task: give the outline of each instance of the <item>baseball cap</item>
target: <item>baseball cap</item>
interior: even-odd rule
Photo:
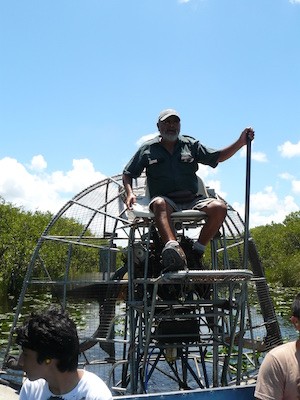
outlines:
[[[164,121],[166,119],[171,116],[175,116],[179,118],[180,119],[179,113],[176,110],[172,109],[166,109],[160,112],[158,119],[158,122]]]

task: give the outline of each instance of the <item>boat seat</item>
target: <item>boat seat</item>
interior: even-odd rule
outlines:
[[[150,197],[149,194],[148,186],[146,185],[145,195],[137,195],[136,199],[136,203],[133,205],[132,214],[133,219],[138,218],[154,219],[154,213],[149,210]],[[206,212],[198,210],[187,209],[180,211],[175,211],[170,215],[174,223],[178,221],[187,220],[196,221],[200,221],[206,218]],[[198,188],[197,195],[201,195],[205,197],[210,197],[206,188],[201,178],[198,175]]]

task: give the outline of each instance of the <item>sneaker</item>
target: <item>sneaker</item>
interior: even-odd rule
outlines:
[[[203,254],[205,253],[201,253],[196,250],[193,249],[190,253],[188,259],[188,266],[190,270],[201,270],[205,269],[203,262]]]
[[[172,242],[167,244],[164,248],[162,252],[162,262],[164,269],[162,272],[177,271],[181,269],[185,269],[187,265],[187,263],[185,254],[183,250],[177,242]]]

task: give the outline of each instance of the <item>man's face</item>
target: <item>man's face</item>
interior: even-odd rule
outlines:
[[[38,354],[37,352],[30,349],[24,348],[23,347],[19,360],[19,364],[26,373],[28,379],[32,381],[37,380],[35,379],[43,378],[45,370],[47,367],[45,363],[40,364],[37,362],[37,358]]]
[[[300,333],[300,318],[299,318],[295,316],[291,316],[291,318],[290,319],[294,326],[296,330],[298,330]]]
[[[171,116],[164,120],[165,121],[160,121],[158,124],[158,128],[161,135],[163,139],[167,141],[174,142],[176,141],[180,132],[180,119],[176,116]]]

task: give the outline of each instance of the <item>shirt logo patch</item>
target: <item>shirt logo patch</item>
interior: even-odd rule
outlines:
[[[194,159],[190,153],[182,153],[181,156],[181,161],[187,163],[191,163],[195,160]]]

